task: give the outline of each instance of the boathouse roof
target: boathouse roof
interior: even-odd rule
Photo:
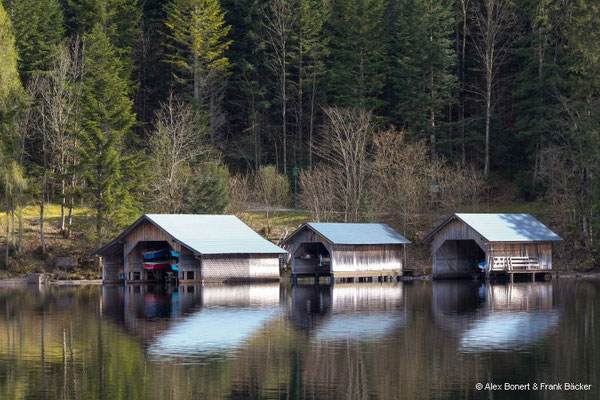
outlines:
[[[424,238],[425,241],[432,239],[441,229],[453,220],[459,220],[466,224],[476,231],[489,242],[537,242],[562,241],[563,239],[530,214],[508,214],[486,213],[456,213],[448,218]]]
[[[289,242],[296,234],[305,229],[311,229],[319,234],[333,244],[362,245],[393,244],[407,244],[411,242],[388,225],[383,223],[324,223],[310,222],[304,224],[283,242]]]
[[[121,241],[131,230],[144,221],[149,221],[177,241],[192,251],[201,254],[282,254],[287,252],[266,239],[265,239],[234,215],[169,214],[144,214],[115,239],[94,253],[101,256],[104,250]]]

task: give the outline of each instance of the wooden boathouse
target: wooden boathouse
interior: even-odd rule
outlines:
[[[478,214],[458,213],[449,217],[425,237],[423,241],[432,241],[433,278],[443,278],[466,277],[483,274],[487,277],[495,275],[505,275],[512,281],[515,274],[529,274],[535,280],[535,273],[549,273],[552,269],[552,244],[563,239],[530,214]]]
[[[103,270],[103,282],[108,283],[126,282],[131,283],[159,282],[172,278],[181,282],[279,280],[280,257],[287,252],[265,239],[236,217],[232,215],[153,214],[144,214],[116,238],[95,252],[101,259]],[[145,255],[149,252],[160,252],[177,255],[176,261],[171,261],[167,269],[152,269],[152,263],[145,262]]]
[[[376,223],[320,223],[310,222],[302,225],[282,242],[282,246],[289,250],[291,258],[291,265],[292,277],[294,281],[300,277],[313,277],[328,276],[334,279],[340,278],[349,279],[359,278],[378,279],[394,278],[402,275],[405,252],[405,245],[412,243],[386,224]]]

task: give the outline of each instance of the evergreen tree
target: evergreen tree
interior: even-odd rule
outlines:
[[[454,31],[453,1],[447,0],[398,0],[392,23],[393,31],[390,47],[391,58],[390,79],[395,95],[392,107],[396,123],[414,134],[423,135],[431,140],[432,157],[435,153],[435,140],[438,132],[445,119],[443,111],[453,99],[456,77],[452,71],[456,57],[451,36]]]
[[[228,181],[229,175],[227,167],[218,162],[205,162],[196,168],[195,174],[193,173],[184,189],[183,211],[187,213],[214,214],[220,214],[226,211],[229,204],[228,186]]]
[[[598,207],[600,203],[600,57],[600,4],[593,0],[580,0],[574,4],[567,22],[567,50],[563,59],[565,74],[563,89],[566,95],[562,98],[565,111],[565,134],[561,141],[563,146],[563,154],[567,157],[572,173],[572,191],[575,201],[571,206],[577,222],[577,230],[580,234],[581,241],[587,248],[591,245],[598,247],[594,240],[594,233],[600,225],[600,215]]]
[[[88,191],[96,214],[96,233],[99,239],[102,237],[102,230],[108,218],[122,213],[122,209],[133,207],[132,200],[125,189],[125,185],[133,182],[124,179],[124,171],[131,171],[130,166],[132,159],[128,156],[124,147],[124,138],[130,131],[135,121],[135,116],[132,110],[132,102],[127,95],[128,91],[127,83],[122,77],[123,66],[115,49],[101,25],[97,24],[85,37],[86,47],[86,73],[83,84],[82,111],[82,133],[81,154]]]
[[[326,71],[324,62],[327,51],[327,42],[324,36],[324,25],[329,13],[329,6],[322,0],[299,0],[297,17],[298,23],[295,36],[295,43],[296,51],[292,52],[292,62],[296,69],[297,82],[296,86],[296,140],[294,144],[295,164],[305,165],[301,155],[296,156],[296,152],[301,152],[303,148],[308,148],[308,164],[312,166],[312,156],[313,138],[315,127],[316,114],[319,108],[320,96],[322,81]],[[308,137],[308,143],[305,145],[305,133]]]
[[[65,32],[64,27],[64,19],[62,10],[58,0],[23,0],[17,1],[3,0],[10,13],[20,58],[19,69],[22,79],[26,83],[35,72],[47,70],[50,66],[55,49],[63,41]]]
[[[167,48],[166,61],[173,65],[175,79],[186,87],[196,102],[201,102],[203,97],[209,94],[208,87],[224,74],[229,69],[229,61],[225,53],[231,43],[227,38],[230,27],[226,24],[224,14],[217,0],[172,0],[165,6],[166,16],[165,24],[166,28]]]
[[[560,85],[560,67],[558,63],[562,55],[562,32],[564,13],[559,1],[555,0],[532,0],[522,3],[519,14],[526,34],[522,35],[515,52],[522,66],[516,80],[515,102],[517,135],[517,145],[510,150],[521,155],[533,164],[531,176],[522,172],[517,177],[521,192],[526,196],[535,196],[539,181],[540,155],[546,146],[553,141],[562,116],[560,101],[555,94],[555,88]]]
[[[138,0],[67,0],[70,10],[70,21],[71,29],[80,34],[88,33],[97,25],[102,26],[114,49],[116,54],[121,61],[121,78],[129,80],[132,92],[136,85],[133,81],[133,74],[136,68],[135,63],[136,53],[142,34],[141,28],[142,14]]]
[[[13,102],[16,94],[21,92],[22,88],[17,69],[18,54],[15,43],[15,39],[10,19],[1,3],[0,6],[0,54],[3,54],[0,58],[0,115],[4,116],[5,112]],[[0,122],[5,123],[4,118]]]
[[[265,48],[261,38],[262,24],[261,18],[264,12],[268,0],[224,0],[223,5],[226,12],[227,23],[232,26],[229,37],[233,40],[228,52],[231,64],[231,79],[229,79],[225,100],[230,130],[236,134],[235,138],[240,148],[239,158],[245,161],[248,168],[256,170],[263,161],[266,130],[268,126],[267,115],[270,106],[268,86],[270,83],[269,74],[265,67]]]
[[[11,245],[9,214],[19,204],[25,183],[22,167],[17,161],[18,155],[15,124],[18,110],[23,100],[22,88],[17,68],[17,62],[18,56],[10,19],[4,8],[0,2],[0,62],[0,197],[3,201],[5,214],[5,248],[4,267],[9,266],[9,253]]]
[[[384,0],[333,0],[332,7],[327,29],[329,47],[327,91],[330,99],[334,104],[342,106],[360,106],[372,109],[377,109],[383,105],[381,97],[385,80],[385,66],[386,44],[384,33]]]

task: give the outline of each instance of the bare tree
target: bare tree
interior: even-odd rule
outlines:
[[[228,182],[228,190],[230,197],[230,212],[238,212],[246,210],[251,199],[251,187],[250,176],[245,174],[236,174],[234,175],[230,175]]]
[[[287,116],[288,90],[288,70],[290,37],[292,33],[292,26],[295,16],[294,17],[295,0],[271,0],[268,9],[263,14],[264,19],[263,24],[266,34],[264,40],[270,46],[273,51],[269,61],[268,65],[275,75],[277,82],[277,90],[280,103],[281,115],[281,131],[283,166],[282,171],[285,175],[287,171]]]
[[[325,221],[331,221],[335,219],[336,194],[334,180],[334,170],[323,162],[308,169],[300,171],[299,178],[299,185],[301,189],[300,199],[303,207],[309,210],[312,219],[318,222]]]
[[[398,132],[392,129],[375,134],[373,142],[373,156],[369,186],[369,197],[374,212],[383,215],[395,225],[402,226],[405,232],[408,227],[426,223],[419,216],[433,211],[438,214],[454,213],[457,208],[473,208],[477,206],[484,187],[483,177],[473,168],[449,165],[441,156],[432,162],[429,157],[426,141],[408,141],[404,132]]]
[[[265,234],[270,234],[270,221],[271,213],[276,206],[286,206],[289,201],[290,195],[290,190],[289,183],[285,175],[278,173],[275,167],[270,165],[260,167],[256,174],[255,183],[255,192],[256,200],[260,202],[264,207],[266,215],[267,225]]]
[[[209,148],[205,142],[207,132],[198,115],[192,107],[171,93],[166,102],[162,103],[157,114],[156,128],[151,134],[149,142],[152,162],[150,167],[154,177],[151,183],[151,187],[154,200],[159,210],[171,213],[176,212],[180,209],[182,198],[182,189],[191,173],[191,165],[202,155],[208,152]]]
[[[395,225],[402,225],[405,230],[408,223],[414,221],[413,217],[423,212],[428,200],[429,187],[431,180],[427,170],[431,164],[427,146],[425,141],[407,142],[405,132],[398,132],[392,129],[378,133],[374,136],[372,170],[370,182],[370,194],[372,206],[376,212],[388,215]]]
[[[373,134],[374,129],[371,112],[361,108],[342,108],[332,107],[324,110],[327,121],[322,129],[320,140],[314,147],[314,153],[330,165],[333,169],[333,177],[336,187],[336,192],[341,198],[341,204],[344,214],[344,221],[358,221],[360,210],[365,194],[365,185],[368,171],[367,146]]]
[[[72,47],[62,46],[57,49],[50,71],[41,78],[39,95],[42,111],[41,116],[44,121],[43,125],[47,131],[44,136],[47,141],[48,165],[54,172],[54,176],[59,183],[61,212],[60,229],[63,234],[67,231],[65,230],[68,175],[76,150],[73,144],[76,134],[77,127],[76,112],[78,108],[80,81],[82,76],[81,58],[79,52],[80,47],[77,40]]]
[[[472,6],[473,14],[473,42],[475,51],[484,76],[484,89],[479,91],[484,99],[485,107],[485,153],[484,174],[487,178],[490,166],[490,127],[492,111],[496,100],[493,96],[494,88],[497,84],[499,69],[506,61],[514,38],[511,34],[516,23],[516,17],[512,0],[479,0],[474,2]]]

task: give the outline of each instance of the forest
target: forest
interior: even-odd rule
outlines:
[[[600,220],[600,2],[591,0],[1,0],[0,13],[0,196],[5,253],[1,263],[6,270],[34,256],[48,257],[48,231],[58,232],[63,241],[78,241],[85,248],[99,244],[144,212],[211,213],[259,211],[267,223],[262,233],[272,238],[283,233],[270,231],[274,215],[282,210],[301,210],[307,218],[323,221],[386,221],[415,241],[442,216],[458,211],[524,211],[540,215],[565,239],[560,251],[563,263],[586,270],[600,265],[600,247],[596,241]],[[49,208],[57,209],[58,218],[49,221],[45,216]],[[82,212],[90,223],[76,225]]]

